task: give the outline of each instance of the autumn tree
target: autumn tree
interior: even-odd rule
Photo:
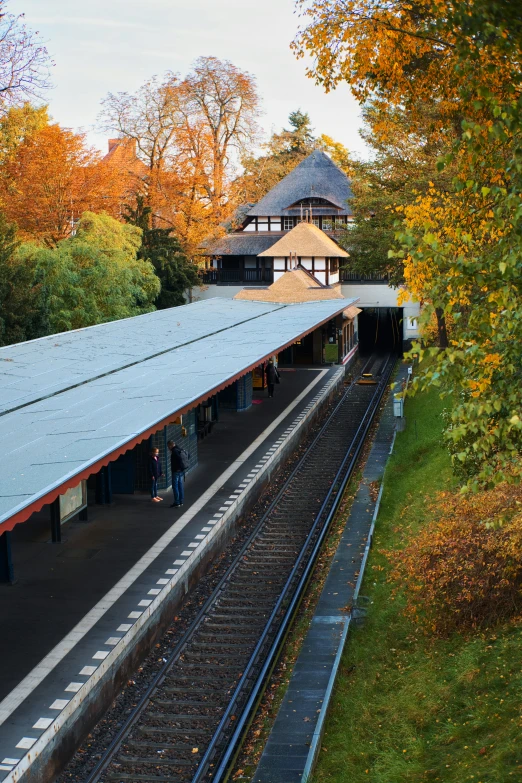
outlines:
[[[522,337],[521,304],[522,215],[521,204],[522,95],[521,88],[522,21],[516,8],[505,0],[478,0],[472,4],[420,0],[416,3],[322,0],[298,2],[306,23],[295,43],[298,54],[311,53],[314,58],[309,74],[330,90],[339,80],[347,80],[360,100],[373,99],[382,111],[407,110],[414,121],[420,123],[427,101],[437,109],[437,128],[458,135],[450,153],[438,161],[439,169],[455,167],[450,189],[445,191],[435,183],[414,203],[405,205],[399,249],[392,252],[403,261],[406,284],[413,297],[425,302],[424,320],[437,310],[453,320],[452,341],[445,350],[433,352],[430,364],[422,363],[415,386],[437,385],[455,401],[446,433],[455,463],[470,487],[521,474],[522,423],[520,413],[522,407],[521,360],[517,348]]]
[[[153,217],[159,218],[162,207],[161,193],[165,174],[175,166],[177,154],[175,134],[181,123],[179,108],[179,78],[168,71],[163,80],[154,77],[146,82],[133,94],[125,92],[111,93],[102,101],[102,110],[99,122],[101,129],[118,134],[122,139],[130,141],[136,146],[137,154],[146,167],[147,175],[146,189],[148,202],[151,207]]]
[[[340,239],[340,243],[350,252],[349,267],[365,274],[374,273],[387,276],[391,285],[396,287],[404,283],[404,268],[402,259],[389,252],[395,248],[397,231],[401,223],[406,205],[415,203],[434,186],[445,193],[451,186],[454,167],[447,167],[441,171],[436,167],[440,156],[449,152],[457,137],[451,126],[449,130],[438,125],[437,106],[426,103],[422,112],[416,112],[415,117],[405,108],[390,107],[386,110],[368,100],[362,108],[363,126],[361,134],[371,151],[368,161],[351,160],[353,199],[349,202],[353,213],[353,223]],[[435,316],[437,327],[437,343],[442,346],[447,345],[447,330],[443,311],[438,307]],[[429,301],[429,290],[425,289],[421,298],[423,304]]]
[[[100,154],[88,147],[83,134],[76,134],[55,124],[46,124],[27,135],[14,152],[3,164],[0,179],[0,203],[8,220],[16,222],[23,238],[41,241],[50,246],[71,235],[80,216],[85,209],[100,210],[104,208],[104,199],[109,185],[103,169],[99,166]]]
[[[321,134],[316,141],[316,146],[324,151],[331,157],[333,161],[347,176],[352,177],[354,173],[353,158],[348,150],[344,145],[325,134]]]
[[[11,106],[0,118],[0,166],[7,161],[12,160],[21,144],[32,135],[49,124],[48,110],[46,106],[37,107],[25,101],[21,106]]]
[[[248,151],[256,141],[258,132],[259,98],[254,78],[249,74],[240,70],[229,61],[221,61],[214,57],[200,57],[195,62],[192,70],[183,82],[185,100],[184,109],[187,125],[187,141],[198,136],[200,127],[209,140],[209,157],[205,167],[206,179],[205,190],[216,219],[221,221],[227,204],[227,172],[233,163],[232,156],[233,151],[239,157]]]
[[[147,167],[146,198],[150,208],[153,228],[172,227],[188,254],[195,255],[203,239],[214,231],[225,218],[232,207],[229,197],[228,186],[234,167],[234,160],[256,140],[259,100],[254,79],[228,61],[221,61],[213,57],[197,59],[190,73],[185,78],[168,71],[162,79],[155,78],[148,81],[134,94],[125,93],[111,94],[104,100],[100,121],[104,129],[114,131],[122,137],[135,140],[139,155]]]

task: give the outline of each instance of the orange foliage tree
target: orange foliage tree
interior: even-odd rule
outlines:
[[[468,4],[453,0],[417,0],[409,4],[396,0],[296,0],[306,22],[294,45],[298,55],[311,54],[314,58],[309,74],[329,90],[340,80],[347,80],[360,100],[370,99],[382,109],[383,122],[377,132],[387,134],[386,111],[407,111],[412,118],[412,133],[423,133],[422,114],[427,101],[437,108],[434,123],[441,132],[458,131],[452,150],[437,163],[441,170],[450,165],[456,170],[447,192],[433,187],[403,209],[404,222],[398,236],[400,247],[390,254],[403,262],[405,279],[413,296],[427,304],[423,315],[426,321],[435,313],[453,321],[451,340],[441,351],[433,349],[430,363],[422,363],[412,389],[433,385],[453,394],[454,405],[446,432],[455,465],[470,489],[522,476],[522,371],[519,346],[522,339],[522,54],[522,19],[518,6],[508,0],[475,0]],[[423,346],[416,346],[420,357],[424,360]]]
[[[253,77],[237,68],[231,63],[211,57],[197,59],[192,70],[184,79],[169,71],[162,79],[154,78],[148,81],[134,94],[125,93],[109,94],[103,103],[100,124],[106,130],[115,131],[121,137],[135,142],[138,154],[147,169],[144,192],[152,213],[153,227],[168,227],[174,229],[186,252],[192,257],[196,256],[203,240],[223,230],[219,227],[233,209],[228,188],[234,167],[234,155],[240,156],[255,140],[257,129],[256,123],[259,101]]]
[[[473,630],[511,619],[522,613],[522,487],[503,484],[492,490],[466,496],[442,493],[431,507],[432,521],[413,536],[404,550],[388,554],[394,565],[391,579],[396,583],[395,594],[400,590],[406,601],[406,613],[429,630],[445,636],[455,631]]]
[[[4,163],[0,180],[0,205],[8,220],[16,223],[23,238],[36,240],[52,246],[73,233],[76,222],[84,211],[100,211],[104,208],[110,187],[107,170],[101,166],[99,154],[87,146],[83,134],[76,134],[55,124],[49,124],[31,134],[20,144],[11,158]]]

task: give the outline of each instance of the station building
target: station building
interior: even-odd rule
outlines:
[[[357,299],[362,312],[355,323],[362,352],[368,353],[376,348],[398,350],[418,335],[419,304],[409,302],[399,307],[398,290],[389,286],[387,277],[371,273],[363,274],[350,267],[349,255],[338,244],[339,235],[350,228],[353,218],[349,203],[352,193],[349,179],[322,150],[315,150],[248,211],[239,229],[221,238],[207,248],[207,263],[202,278],[206,288],[195,294],[200,299],[219,296],[233,298],[244,290],[260,292],[279,279],[282,273],[295,267],[301,268],[312,275],[318,285],[339,286],[341,295],[348,299]],[[303,222],[315,227],[314,240],[318,246],[313,245],[311,232],[304,234],[297,229]]]

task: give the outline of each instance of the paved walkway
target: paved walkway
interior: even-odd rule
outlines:
[[[73,522],[63,526],[64,544],[50,545],[48,523],[37,518],[15,528],[13,546],[17,584],[0,588],[0,624],[2,632],[0,683],[0,781],[15,779],[9,774],[16,766],[17,775],[28,762],[27,751],[35,755],[52,731],[56,732],[79,706],[81,699],[118,653],[135,638],[141,625],[157,610],[164,597],[183,576],[207,544],[292,437],[296,435],[312,411],[344,371],[340,368],[285,371],[274,399],[266,399],[242,413],[223,412],[211,436],[199,443],[199,465],[187,477],[184,509],[170,509],[170,492],[163,503],[152,504],[147,495],[117,496],[115,506],[89,508],[89,523]]]
[[[254,777],[254,783],[305,783],[312,769],[319,746],[326,713],[351,618],[346,608],[352,605],[362,578],[362,564],[372,525],[372,520],[376,507],[376,494],[370,485],[381,479],[390,453],[395,427],[393,412],[393,399],[390,395],[382,415],[369,456],[340,541],[308,631],[293,669],[291,679]],[[406,367],[400,366],[399,379],[406,373]]]

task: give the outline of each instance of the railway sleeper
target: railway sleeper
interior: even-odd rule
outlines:
[[[278,544],[275,550],[276,545],[267,543],[265,546],[261,545],[256,547],[256,552],[258,555],[262,555],[266,557],[270,557],[275,554],[297,555],[300,550],[299,544],[295,543],[283,544]]]
[[[242,620],[244,619],[253,621],[258,620],[261,624],[267,617],[267,610],[263,607],[253,607],[252,610],[245,613],[245,607],[230,608],[220,607],[221,611],[218,613],[214,612],[211,618],[215,621],[221,620],[226,623],[229,623],[236,620]]]
[[[162,720],[168,720],[175,719],[179,715],[185,714],[182,710],[186,710],[187,714],[193,714],[193,709],[212,711],[208,714],[216,714],[222,710],[222,706],[225,701],[221,699],[221,702],[210,704],[204,701],[197,701],[181,699],[179,700],[165,700],[160,698],[154,702],[153,706],[157,709],[166,710],[153,713],[154,716]]]
[[[168,766],[190,766],[194,765],[194,757],[185,759],[178,757],[173,758],[165,756],[170,748],[165,748],[163,753],[157,752],[157,756],[148,757],[146,756],[125,756],[119,757],[120,763],[124,765],[134,765],[138,763],[142,765],[156,764]]]
[[[177,751],[184,754],[187,750],[191,754],[194,747],[194,742],[175,742],[177,743],[167,745],[163,742],[140,742],[136,740],[130,740],[125,744],[125,748],[135,748],[136,752],[141,751],[141,749],[153,748],[155,750],[162,750]]]
[[[188,727],[156,727],[144,725],[139,725],[134,728],[134,733],[138,732],[147,736],[152,735],[156,736],[160,734],[168,738],[165,742],[171,742],[171,737],[182,735],[187,741],[194,741],[190,738],[195,737],[197,741],[201,742],[201,738],[208,737],[208,727],[204,728]]]
[[[183,664],[184,666],[191,665],[201,665],[218,666],[223,669],[223,663],[228,669],[232,666],[239,666],[247,656],[241,656],[241,659],[237,655],[234,657],[229,653],[204,653],[198,654],[197,651],[187,651]],[[230,663],[231,659],[234,663]]]
[[[243,567],[234,575],[230,583],[232,585],[242,585],[249,586],[255,589],[260,583],[265,583],[270,584],[274,582],[274,578],[274,574],[267,573],[264,571],[255,574],[256,577],[254,585],[251,578],[255,575],[251,568]],[[285,572],[281,565],[277,570],[281,572]],[[277,575],[276,573],[275,578],[277,580]]]
[[[182,706],[191,706],[202,708],[209,708],[213,709],[221,706],[226,701],[230,694],[220,691],[214,692],[214,697],[209,700],[205,698],[184,698],[181,694],[179,698],[168,698],[174,694],[162,689],[162,693],[160,697],[153,702],[154,706],[164,709],[173,709]],[[203,690],[201,695],[205,696]]]
[[[190,697],[196,696],[208,697],[208,703],[216,704],[226,700],[229,694],[223,692],[222,687],[213,691],[209,692],[208,688],[184,686],[169,686],[167,687],[162,687],[162,692],[167,695],[174,695],[178,694],[181,696],[190,695]],[[202,703],[207,703],[205,699]],[[169,703],[166,700],[165,703]]]
[[[185,779],[186,773],[186,768],[195,766],[194,760],[173,760],[167,759],[163,760],[159,754],[156,758],[151,758],[143,759],[138,757],[126,759],[119,757],[119,763],[124,767],[139,767],[139,774],[147,773],[151,774],[159,768],[172,768],[175,773]]]
[[[252,643],[247,644],[235,643],[231,640],[229,641],[202,642],[194,641],[191,647],[192,650],[202,655],[210,653],[228,650],[235,654],[243,652],[246,654],[252,649],[253,645]]]
[[[139,783],[183,783],[187,779],[184,777],[177,777],[169,775],[169,777],[163,777],[155,775],[129,774],[127,773],[111,773],[101,779],[104,781],[114,781],[118,783],[123,783],[123,781],[136,781]]]
[[[217,721],[224,710],[224,705],[210,708],[206,705],[198,705],[191,707],[181,703],[179,706],[184,710],[179,712],[155,712],[147,715],[147,720],[151,722],[146,725],[160,728],[176,726],[181,718],[187,715],[194,721],[198,721],[205,719]],[[172,704],[167,708],[170,710],[177,705]]]
[[[184,661],[179,668],[181,673],[183,674],[183,670],[192,671],[192,681],[195,676],[203,680],[209,677],[209,670],[212,670],[212,676],[223,679],[229,677],[231,672],[242,672],[243,665],[239,663],[229,664],[220,664],[219,669],[216,669],[215,664],[200,661],[192,663]],[[178,672],[174,678],[178,680]]]
[[[208,637],[210,638],[214,638],[216,632],[226,635],[228,634],[242,638],[247,638],[257,636],[257,628],[252,628],[248,627],[244,628],[230,628],[224,623],[213,623],[209,621],[203,625],[203,630],[198,631],[198,636],[204,639]],[[211,629],[213,628],[217,629],[213,632]],[[257,626],[261,628],[261,623]]]
[[[228,597],[221,597],[219,600],[219,608],[227,608],[231,605],[241,610],[242,609],[250,608],[250,606],[254,606],[253,600],[244,598],[241,602],[241,605],[239,606],[236,598]],[[266,606],[260,607],[260,602],[258,598],[255,603],[256,606],[261,609],[262,608],[265,612],[267,611]]]
[[[301,515],[295,514],[294,519],[297,519],[300,526],[303,530],[288,529],[269,531],[258,537],[255,545],[268,543],[283,544],[290,544],[301,541],[304,538],[305,528],[309,520],[305,520]]]

